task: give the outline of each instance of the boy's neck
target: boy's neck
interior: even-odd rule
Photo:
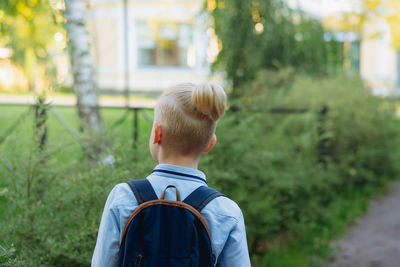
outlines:
[[[199,159],[194,159],[191,157],[182,156],[178,156],[174,155],[175,156],[165,157],[160,156],[158,163],[161,164],[169,164],[179,166],[187,167],[195,169],[199,168],[198,167],[198,165]]]

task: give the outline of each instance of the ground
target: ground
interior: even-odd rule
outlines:
[[[370,211],[365,215],[357,220],[356,224],[350,228],[348,232],[341,240],[336,243],[338,254],[335,260],[327,264],[327,267],[396,267],[400,266],[400,182],[396,182],[391,185],[389,193],[380,199],[373,201],[370,207]]]

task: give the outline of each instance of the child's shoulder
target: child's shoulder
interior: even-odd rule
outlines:
[[[120,183],[114,186],[114,187],[109,194],[107,202],[110,202],[111,207],[112,206],[125,205],[137,205],[136,197],[134,199],[133,194],[128,184],[126,183]]]
[[[238,220],[243,216],[240,208],[237,203],[226,196],[222,196],[224,197],[218,197],[216,198],[212,201],[204,208],[202,212],[209,213],[207,214],[223,217],[229,217]]]

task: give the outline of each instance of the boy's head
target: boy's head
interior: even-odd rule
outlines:
[[[206,84],[200,84],[184,83],[173,87],[162,94],[156,105],[154,115],[154,121],[150,143],[150,149],[153,157],[157,160],[160,146],[164,152],[187,156],[199,157],[202,153],[207,152],[215,142],[215,137],[214,133],[218,119],[224,114],[226,103],[226,95],[222,87],[218,85],[210,83]]]

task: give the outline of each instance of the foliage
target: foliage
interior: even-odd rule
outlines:
[[[366,0],[362,1],[363,5],[363,12],[366,18],[365,21],[372,20],[377,18],[381,18],[385,20],[389,24],[390,28],[392,44],[397,50],[400,50],[400,34],[398,30],[400,26],[400,18],[399,14],[400,10],[400,2],[397,0]]]
[[[361,21],[364,17],[358,13],[352,12],[336,12],[326,16],[323,20],[323,24],[324,28],[330,30],[334,32],[353,32],[360,33],[361,31]]]
[[[9,267],[14,266],[12,267],[19,266],[23,266],[24,262],[17,257],[19,256],[16,256],[16,251],[15,247],[11,246],[11,247],[7,249],[3,247],[0,244],[0,265],[5,267]]]
[[[339,12],[331,14],[325,18],[323,23],[325,28],[333,31],[350,32],[355,32],[361,35],[360,38],[365,39],[373,39],[379,37],[382,32],[377,26],[380,22],[384,21],[389,25],[392,45],[396,50],[400,51],[400,34],[398,30],[400,26],[400,2],[397,0],[361,0],[361,12]],[[368,25],[366,30],[363,26]]]
[[[249,245],[252,255],[263,254],[276,244],[293,242],[306,226],[319,225],[325,222],[331,211],[326,208],[344,192],[348,192],[368,186],[379,187],[383,185],[387,178],[395,177],[397,172],[398,150],[399,141],[398,137],[399,125],[389,104],[370,94],[359,79],[344,77],[318,79],[296,74],[293,69],[286,69],[279,72],[265,71],[259,73],[256,80],[242,88],[245,95],[236,103],[239,107],[228,113],[217,129],[219,143],[206,159],[206,172],[213,184],[238,202],[245,215]],[[299,109],[308,108],[309,112],[290,114],[269,113],[270,109],[283,107]],[[324,117],[320,112],[322,106],[328,106],[328,112]]]
[[[247,81],[252,80],[260,69],[276,69],[282,66],[293,66],[298,70],[319,74],[332,74],[340,72],[343,61],[342,50],[342,45],[334,40],[330,41],[324,41],[324,30],[320,22],[298,11],[291,10],[284,1],[278,0],[244,1],[238,0],[208,0],[208,8],[213,19],[215,31],[222,44],[222,48],[213,67],[226,70],[227,75],[233,84],[233,97],[239,94],[238,90],[245,89],[238,86]]]
[[[48,76],[53,68],[50,63],[51,54],[50,50],[55,49],[56,43],[54,39],[55,32],[63,32],[62,26],[63,18],[61,13],[55,9],[54,4],[61,1],[41,0],[10,0],[0,2],[0,31],[2,36],[0,40],[0,45],[12,48],[13,52],[12,57],[13,62],[22,67],[29,83],[30,89],[34,89],[36,76],[38,76],[38,66],[45,67]]]
[[[107,110],[103,115],[108,128],[109,139],[113,141],[113,152],[116,162],[112,165],[92,162],[86,158],[80,145],[53,116],[49,116],[48,127],[48,144],[42,151],[38,145],[38,137],[31,120],[26,120],[2,145],[0,152],[0,174],[7,179],[0,180],[0,192],[4,192],[0,197],[0,244],[6,251],[0,255],[0,266],[15,262],[15,266],[89,266],[96,239],[100,218],[106,197],[114,185],[132,178],[133,177],[146,177],[153,167],[153,162],[147,150],[147,134],[152,126],[140,116],[140,124],[143,132],[139,136],[141,144],[138,149],[132,152],[131,135],[131,119],[127,118],[124,123],[117,128],[111,126],[116,119],[124,115],[122,110]],[[23,110],[7,106],[8,112],[0,112],[0,122],[8,126],[11,122],[8,117],[12,114],[19,115]],[[77,120],[73,109],[61,109],[60,112],[70,123]],[[72,124],[73,129],[78,130],[78,124]]]
[[[301,227],[301,232],[297,235],[295,240],[290,240],[290,244],[278,243],[272,245],[268,252],[268,254],[253,258],[253,263],[260,262],[259,266],[272,266],[279,267],[294,266],[299,267],[322,266],[326,266],[327,260],[333,260],[338,249],[332,245],[332,240],[335,240],[344,234],[348,228],[349,222],[354,220],[367,211],[369,199],[377,197],[385,191],[386,187],[367,186],[364,187],[342,192],[328,205],[325,208],[327,211],[323,219],[317,224],[306,224]]]

